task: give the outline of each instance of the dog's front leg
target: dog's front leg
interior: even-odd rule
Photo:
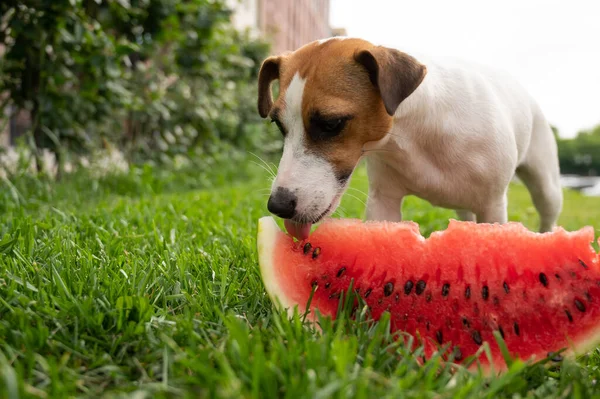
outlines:
[[[367,158],[367,173],[369,181],[368,199],[366,205],[366,219],[377,221],[390,221],[397,222],[402,220],[402,215],[401,210],[403,199],[406,194],[399,183],[395,181],[395,171],[382,161],[376,158]]]
[[[507,210],[507,198],[505,193],[504,195],[494,201],[491,201],[479,211],[476,214],[476,219],[478,223],[497,223],[502,224],[507,223],[508,219]]]
[[[397,222],[402,220],[402,214],[401,210],[403,198],[395,196],[393,197],[383,195],[380,191],[369,189],[369,195],[366,206],[366,216],[367,220],[388,221]]]

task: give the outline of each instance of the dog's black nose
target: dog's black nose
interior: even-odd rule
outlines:
[[[268,201],[267,207],[269,211],[275,215],[280,217],[284,219],[290,219],[296,214],[297,197],[289,190],[285,188],[279,187],[272,193]]]

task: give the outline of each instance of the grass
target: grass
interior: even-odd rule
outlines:
[[[566,361],[554,369],[514,362],[507,374],[493,379],[459,369],[454,374],[435,360],[421,367],[414,356],[388,336],[386,320],[374,324],[342,318],[335,323],[325,321],[321,335],[302,325],[300,317],[289,319],[274,311],[261,282],[255,249],[256,221],[266,213],[268,174],[248,161],[239,160],[242,164],[214,165],[204,170],[173,172],[147,168],[122,176],[100,179],[78,174],[58,184],[22,176],[0,185],[0,397],[221,397],[225,398],[274,397],[296,398],[395,397],[413,398],[554,397],[590,397],[600,395],[596,382],[600,376],[600,351],[595,351],[576,362]],[[567,193],[561,223],[570,230],[588,224],[600,226],[600,200]],[[452,213],[411,197],[404,205],[404,216],[419,223],[425,235],[445,227]],[[367,180],[363,169],[359,170],[337,216],[363,217]],[[538,220],[527,193],[518,185],[510,190],[510,218],[535,229]],[[240,178],[233,180],[246,165],[250,169]]]

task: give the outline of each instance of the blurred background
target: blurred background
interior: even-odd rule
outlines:
[[[559,144],[564,185],[578,189],[589,195],[600,195],[600,85],[600,3],[594,0],[565,2],[554,0],[483,2],[474,0],[409,2],[396,0],[63,0],[1,1],[0,13],[0,176],[10,181],[25,173],[57,179],[84,169],[130,172],[134,168],[157,168],[161,170],[208,170],[221,162],[245,164],[253,157],[276,162],[282,144],[278,133],[256,114],[256,80],[261,61],[268,55],[293,50],[313,40],[338,35],[359,36],[377,43],[438,56],[455,56],[501,67],[516,76],[537,98],[552,124]]]

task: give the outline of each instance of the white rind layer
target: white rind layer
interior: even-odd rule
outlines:
[[[288,309],[288,313],[292,314],[294,306],[298,305],[291,302],[284,291],[276,276],[276,266],[274,262],[275,247],[278,240],[278,236],[283,233],[272,216],[266,216],[259,219],[258,223],[257,244],[258,257],[260,270],[265,288],[269,296],[275,305],[283,309]]]

